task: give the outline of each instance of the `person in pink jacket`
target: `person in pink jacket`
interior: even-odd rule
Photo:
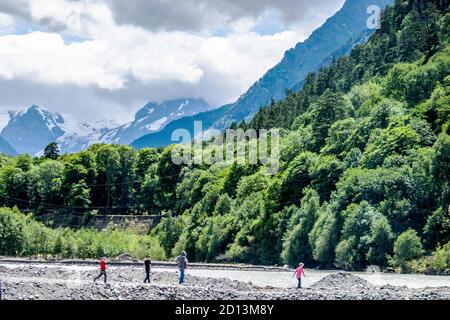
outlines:
[[[302,288],[302,284],[301,283],[302,277],[306,276],[305,275],[304,268],[304,264],[302,263],[300,263],[298,268],[295,270],[294,275],[298,280],[298,287],[296,288],[300,289]]]

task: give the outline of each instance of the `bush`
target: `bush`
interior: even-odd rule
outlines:
[[[421,259],[417,260],[412,263],[412,268],[414,272],[430,274],[444,274],[448,275],[450,272],[450,242],[445,245],[437,248],[435,252],[433,252],[432,256],[428,256]]]
[[[12,210],[10,209],[2,208],[0,211],[0,255],[9,255],[14,256],[20,254],[22,251],[24,243],[24,235],[25,217],[20,214],[17,209]]]
[[[434,266],[437,270],[442,271],[446,271],[450,270],[450,242],[447,243],[447,244],[442,247],[437,248],[437,249],[433,254]]]
[[[422,245],[421,240],[418,236],[416,231],[409,229],[400,235],[397,239],[394,244],[394,255],[390,262],[394,266],[400,267],[402,273],[412,272],[411,264],[413,260],[421,258],[424,254],[424,250]]]
[[[15,256],[50,256],[68,258],[97,258],[103,256],[115,257],[125,252],[129,253],[133,258],[140,259],[148,256],[156,260],[165,260],[166,256],[164,250],[156,238],[138,233],[135,229],[131,228],[125,230],[111,229],[100,231],[89,229],[83,229],[76,231],[69,229],[52,229],[39,222],[35,221],[31,216],[26,216],[17,209],[11,209],[1,208],[0,213],[0,255]]]

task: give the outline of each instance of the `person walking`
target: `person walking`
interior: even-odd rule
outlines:
[[[148,258],[144,260],[145,271],[146,273],[146,277],[144,281],[144,283],[149,283],[151,282],[150,278],[151,270],[151,262],[150,258]]]
[[[100,262],[100,272],[99,276],[94,279],[94,283],[95,282],[103,276],[104,278],[104,283],[107,283],[107,277],[106,268],[107,270],[106,261],[106,257],[103,257]]]
[[[306,276],[305,275],[304,268],[304,263],[300,263],[297,269],[295,270],[294,275],[297,278],[298,282],[298,287],[296,288],[301,289],[302,287],[302,277]]]
[[[184,283],[185,273],[185,269],[187,268],[188,260],[186,256],[187,255],[185,251],[182,251],[180,256],[178,256],[175,260],[178,266],[179,272],[179,284],[183,284]]]

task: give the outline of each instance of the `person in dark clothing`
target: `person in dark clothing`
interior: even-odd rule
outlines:
[[[94,279],[94,283],[95,282],[103,276],[104,276],[104,283],[107,283],[107,277],[106,268],[107,270],[106,263],[106,257],[104,257],[100,262],[100,272],[99,276]]]
[[[151,282],[150,278],[151,268],[151,260],[148,258],[144,260],[145,271],[146,273],[146,277],[144,281],[144,283],[149,283]]]
[[[183,284],[184,283],[185,275],[185,270],[187,267],[188,259],[186,258],[186,254],[187,255],[185,251],[182,251],[180,256],[178,256],[175,260],[177,264],[179,271],[179,284]]]

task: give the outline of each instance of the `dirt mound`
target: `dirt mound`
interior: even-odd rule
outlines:
[[[344,272],[340,272],[338,273],[329,275],[325,277],[311,286],[313,288],[358,288],[356,287],[363,288],[369,288],[374,287],[369,282],[357,276]]]

